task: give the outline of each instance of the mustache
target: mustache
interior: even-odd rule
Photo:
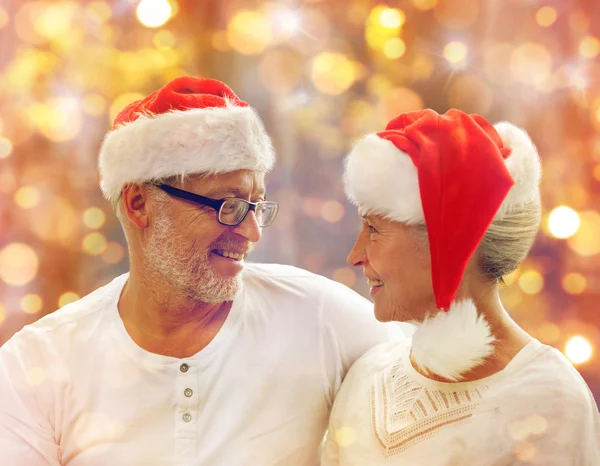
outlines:
[[[210,250],[224,250],[229,251],[234,253],[248,255],[254,248],[254,243],[237,241],[230,239],[220,239],[210,245]]]

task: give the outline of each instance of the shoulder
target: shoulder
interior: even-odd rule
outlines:
[[[243,274],[243,280],[245,285],[253,289],[258,289],[262,291],[270,291],[274,293],[280,293],[292,296],[318,299],[337,298],[344,300],[350,300],[365,305],[369,305],[368,301],[359,294],[342,284],[322,276],[294,266],[275,264],[261,264],[251,263],[246,265]]]
[[[555,419],[569,419],[576,420],[578,416],[592,412],[597,414],[597,408],[592,395],[584,379],[568,360],[555,348],[539,343],[527,363],[516,373],[503,383],[504,387],[500,395],[507,400],[510,405],[520,409],[533,410],[541,414],[545,412]]]
[[[71,338],[75,335],[79,338],[85,339],[92,336],[96,328],[95,324],[102,315],[102,311],[112,304],[118,297],[129,274],[125,274],[116,278],[106,285],[96,290],[84,297],[59,309],[54,312],[43,317],[34,323],[26,326],[10,338],[0,349],[0,359],[19,354],[33,355],[37,353],[57,351],[59,347],[68,348],[72,342]]]
[[[402,338],[379,344],[370,349],[355,362],[348,373],[348,379],[361,378],[374,374],[397,363],[400,359],[406,355],[410,349],[410,338]]]

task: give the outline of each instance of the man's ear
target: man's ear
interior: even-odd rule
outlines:
[[[134,224],[140,229],[144,229],[149,226],[148,205],[148,196],[149,192],[147,188],[138,184],[128,184],[123,188],[121,202],[124,215]]]

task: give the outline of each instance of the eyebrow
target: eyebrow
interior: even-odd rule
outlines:
[[[245,198],[246,194],[241,191],[237,188],[222,186],[210,191],[207,197],[212,197],[224,195],[233,195],[239,198]],[[266,191],[259,191],[254,197],[261,197],[266,199]]]

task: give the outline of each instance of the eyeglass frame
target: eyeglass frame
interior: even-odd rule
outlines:
[[[170,195],[177,198],[189,201],[196,204],[214,209],[217,214],[217,221],[224,226],[235,226],[239,225],[243,222],[250,211],[256,212],[256,209],[259,205],[264,204],[275,205],[276,207],[273,221],[277,215],[279,208],[279,203],[272,201],[263,201],[253,202],[243,199],[235,197],[227,197],[219,199],[215,199],[203,196],[195,193],[180,189],[170,185],[162,183],[153,185]],[[238,223],[232,224],[225,223],[220,220],[220,210],[224,203],[233,199],[244,202],[248,205],[248,209]],[[258,225],[263,228],[270,226],[273,222],[272,222],[265,226]]]

